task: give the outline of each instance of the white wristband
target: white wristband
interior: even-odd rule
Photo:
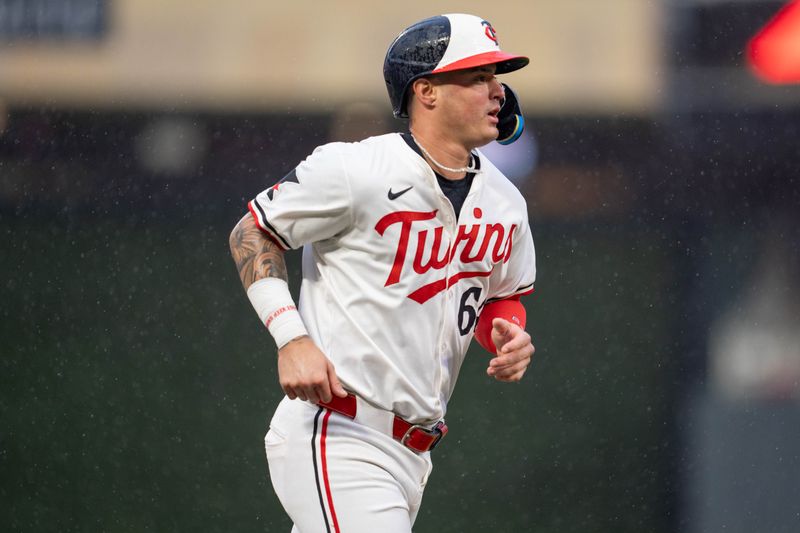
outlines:
[[[293,339],[308,334],[301,317],[297,310],[289,289],[287,282],[281,279],[269,277],[256,281],[247,289],[247,294],[260,319],[265,325],[274,339],[279,349]]]

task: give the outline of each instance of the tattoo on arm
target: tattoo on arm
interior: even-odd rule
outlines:
[[[229,239],[230,249],[245,290],[257,280],[269,277],[275,277],[287,281],[288,277],[283,250],[268,238],[255,224],[251,216],[247,214],[239,222],[233,230]]]

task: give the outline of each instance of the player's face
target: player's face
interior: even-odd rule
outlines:
[[[441,92],[440,106],[440,116],[447,131],[451,131],[458,139],[470,148],[482,146],[498,137],[497,117],[504,94],[503,87],[495,76],[496,66],[490,65],[471,69],[461,70],[438,75],[439,84],[438,88]]]

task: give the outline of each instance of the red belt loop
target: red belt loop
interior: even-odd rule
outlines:
[[[443,420],[438,422],[433,428],[428,429],[423,426],[412,424],[396,415],[393,420],[392,433],[393,438],[408,448],[420,453],[432,450],[447,433],[448,429]],[[353,419],[357,416],[357,399],[353,393],[344,398],[334,396],[330,402],[319,402],[318,405]]]

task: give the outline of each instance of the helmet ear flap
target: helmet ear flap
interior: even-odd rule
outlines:
[[[521,135],[524,129],[525,121],[518,100],[516,93],[506,84],[502,83],[505,92],[505,96],[498,114],[498,127],[499,134],[496,140],[500,145],[507,145],[516,141]]]

